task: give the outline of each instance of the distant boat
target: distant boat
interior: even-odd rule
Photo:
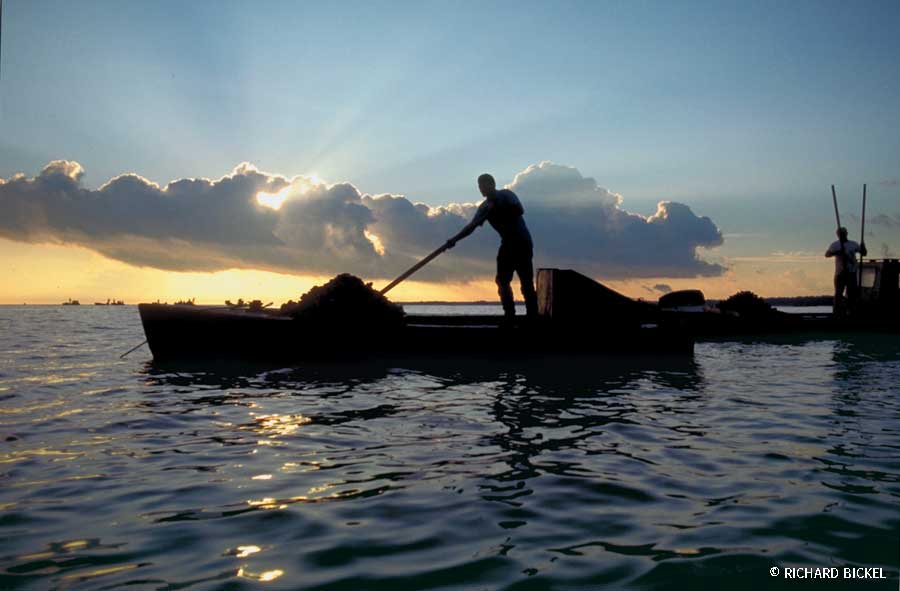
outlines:
[[[63,302],[62,305],[80,305],[80,303],[78,300],[74,300],[70,299],[66,302]]]
[[[94,302],[95,307],[96,306],[113,305],[124,305],[124,301],[120,300],[110,300],[108,299],[105,303],[103,302]]]

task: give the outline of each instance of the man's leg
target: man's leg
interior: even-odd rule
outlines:
[[[843,303],[844,281],[843,282],[844,273],[834,275],[834,284],[835,290],[834,294],[833,313],[836,316],[843,313]]]
[[[515,317],[515,307],[513,293],[511,287],[511,282],[515,268],[515,262],[508,249],[501,245],[497,257],[497,268],[496,281],[501,302],[506,317]]]
[[[858,282],[856,273],[846,272],[844,282],[846,286],[847,298],[847,305],[849,310],[853,311],[855,305],[858,298]]]
[[[519,277],[521,290],[525,303],[527,316],[532,319],[537,317],[538,311],[537,297],[534,284],[533,275],[533,251],[529,249],[523,252],[516,270]]]

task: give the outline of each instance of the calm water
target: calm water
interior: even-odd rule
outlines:
[[[0,307],[0,583],[1,589],[525,589],[814,588],[897,589],[900,519],[900,343],[897,338],[699,344],[692,359],[557,360],[523,365],[470,362],[390,367],[158,367],[144,347],[122,361],[117,356],[144,339],[135,307]],[[793,581],[768,574],[771,567],[881,567],[887,580]]]

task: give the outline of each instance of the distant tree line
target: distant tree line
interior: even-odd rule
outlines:
[[[833,303],[833,296],[827,295],[820,295],[816,296],[794,296],[774,297],[760,298],[771,306],[831,306]],[[707,301],[712,304],[717,304],[724,300],[718,300],[712,299]]]
[[[776,306],[830,306],[833,302],[833,296],[824,295],[818,296],[804,296],[782,297],[774,297],[764,298],[767,303]]]

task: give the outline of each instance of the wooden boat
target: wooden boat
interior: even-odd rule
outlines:
[[[755,336],[802,335],[808,337],[829,338],[849,333],[900,333],[900,318],[869,314],[861,311],[849,316],[842,316],[829,313],[786,313],[774,311],[768,315],[750,317],[708,312],[660,312],[664,322],[674,330],[680,330],[690,334],[697,340],[717,340]]]
[[[741,315],[721,312],[716,308],[707,305],[701,292],[697,290],[686,290],[669,294],[659,299],[659,315],[660,321],[693,335],[698,339],[712,339],[735,338],[757,335],[816,334],[820,337],[851,333],[900,333],[900,261],[894,259],[868,260],[861,264],[859,299],[854,308],[845,314],[821,313],[789,314],[773,310],[760,313]]]
[[[540,269],[537,276],[539,320],[505,327],[500,316],[440,316],[406,315],[404,325],[384,331],[355,326],[312,326],[268,309],[185,305],[139,304],[139,310],[150,349],[156,360],[233,359],[272,361],[279,360],[360,359],[387,358],[394,356],[436,357],[529,357],[553,355],[638,354],[691,354],[695,340],[716,340],[763,336],[815,338],[832,338],[840,334],[885,332],[900,333],[898,275],[900,264],[894,260],[866,262],[859,306],[852,315],[771,313],[751,316],[717,313],[702,304],[700,291],[673,298],[671,308],[629,298],[572,270]]]
[[[293,360],[297,361],[340,358],[357,359],[390,356],[486,356],[493,357],[596,353],[692,353],[694,341],[683,334],[670,331],[657,325],[640,326],[601,333],[593,330],[542,322],[532,325],[503,326],[499,316],[407,316],[404,325],[388,331],[368,333],[343,327],[331,329],[311,328],[292,318],[275,314],[217,307],[140,304],[139,309],[149,346],[156,360],[221,359]]]
[[[399,356],[408,357],[528,357],[553,355],[608,354],[692,354],[693,338],[683,331],[671,330],[663,324],[645,321],[654,306],[633,300],[573,271],[540,269],[538,276],[540,318],[532,322],[521,321],[513,326],[503,325],[501,316],[441,316],[407,315],[402,326],[377,331],[355,326],[314,326],[270,310],[189,305],[139,304],[139,310],[148,343],[155,360],[229,359],[270,360],[368,359]]]

